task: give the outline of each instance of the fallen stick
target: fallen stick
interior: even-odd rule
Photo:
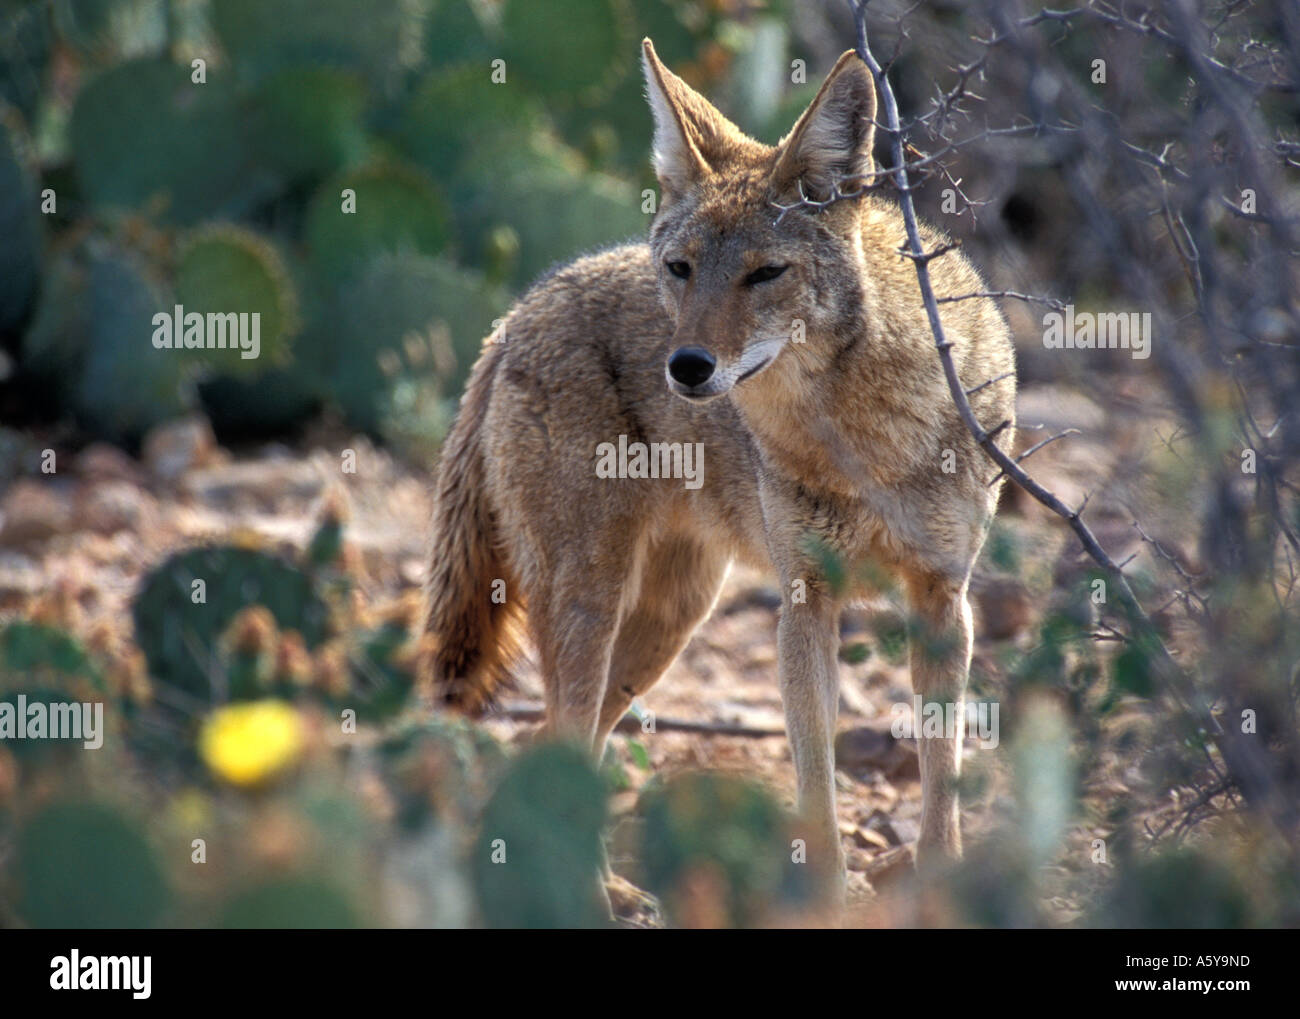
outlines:
[[[654,731],[670,731],[749,738],[777,737],[786,735],[784,727],[759,727],[717,722],[702,722],[659,716],[654,716]],[[540,722],[544,719],[545,709],[541,705],[519,704],[506,704],[494,711],[490,717],[502,717],[517,721]],[[643,732],[642,722],[630,713],[623,716],[615,726],[615,731],[627,733]]]

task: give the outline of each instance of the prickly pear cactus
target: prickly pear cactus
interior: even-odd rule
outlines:
[[[298,875],[265,881],[232,897],[221,913],[218,926],[227,929],[352,929],[362,925],[357,910],[344,891],[328,879]]]
[[[0,236],[5,240],[0,246],[0,335],[18,327],[27,316],[34,302],[42,261],[43,234],[36,176],[22,119],[15,107],[0,103]]]
[[[309,207],[305,231],[313,266],[327,290],[343,284],[374,254],[407,250],[428,255],[437,254],[447,246],[451,237],[450,219],[445,202],[427,175],[412,166],[384,160],[342,172],[323,185]]]
[[[43,623],[17,620],[0,629],[0,690],[45,687],[68,693],[89,689],[103,691],[104,680],[100,670],[79,640],[59,628]]]
[[[526,86],[555,101],[566,98],[594,102],[610,90],[631,70],[635,44],[631,5],[625,0],[505,0],[501,12],[507,74],[516,73]],[[554,26],[563,23],[564,32],[554,32]],[[544,38],[549,41],[543,46],[536,41]]]
[[[9,3],[0,6],[0,100],[13,105],[28,119],[36,113],[54,42],[54,36],[46,5]]]
[[[95,434],[122,439],[137,438],[154,424],[184,412],[193,402],[189,382],[194,366],[181,351],[156,349],[152,344],[153,316],[169,305],[160,286],[147,275],[144,262],[112,244],[89,244],[83,299],[87,332],[63,341],[64,346],[79,340],[85,345],[78,361],[80,370],[70,399],[77,416]],[[65,372],[73,367],[65,363]]]
[[[644,819],[643,864],[649,890],[657,894],[675,923],[725,923],[735,926],[752,926],[799,888],[785,816],[776,801],[756,784],[729,775],[698,773],[677,777],[645,794],[641,808]]]
[[[598,898],[601,832],[606,818],[606,786],[583,752],[568,745],[543,745],[526,752],[514,761],[485,809],[471,860],[473,881],[484,920],[491,927],[542,928],[599,926],[606,921]]]
[[[509,138],[516,143],[542,124],[541,108],[525,89],[503,87],[493,82],[480,63],[435,69],[427,74],[415,89],[402,114],[399,127],[399,139],[407,155],[418,165],[439,179],[446,179],[461,165],[466,156],[486,135]]]
[[[400,375],[433,376],[444,393],[455,393],[467,375],[495,318],[504,313],[506,299],[502,291],[488,285],[481,275],[442,260],[408,253],[375,256],[361,269],[341,299],[330,330],[304,346],[302,357],[316,360],[329,389],[349,418],[360,427],[375,428],[388,410],[388,399]],[[451,363],[439,363],[438,351],[426,348],[439,327],[450,337]],[[407,348],[421,342],[427,351],[413,364]]]
[[[146,58],[121,63],[100,74],[79,89],[68,132],[82,193],[93,206],[109,209],[154,210],[174,223],[191,223],[208,216],[236,216],[246,211],[276,183],[265,174],[251,171],[256,155],[249,150],[244,116],[232,82],[214,74],[203,85],[191,82],[192,68],[162,59]]]
[[[251,549],[223,546],[178,552],[146,576],[132,606],[136,640],[147,659],[150,675],[158,682],[178,689],[207,705],[223,695],[218,684],[224,683],[219,641],[239,612],[249,605],[264,605],[280,630],[295,630],[311,650],[326,638],[329,622],[328,605],[316,594],[311,577],[284,560]]]
[[[77,639],[56,626],[19,620],[0,629],[0,700],[15,712],[13,720],[17,724],[17,713],[39,704],[48,712],[51,706],[105,701],[108,692],[103,671]],[[5,739],[2,743],[20,759],[37,759],[58,748],[80,748],[90,736],[81,730],[56,738],[51,728],[39,739]]]
[[[420,6],[397,0],[371,0],[361,12],[352,0],[283,0],[273,5],[257,0],[212,0],[212,25],[238,73],[247,78],[260,78],[288,66],[309,64],[353,70],[364,74],[371,84],[383,92],[394,84],[404,66],[418,55],[420,38]]]
[[[432,7],[423,47],[431,65],[437,67],[454,64],[467,64],[485,67],[492,58],[500,56],[499,48],[494,44],[484,23],[477,13],[475,0],[441,0]]]
[[[46,807],[23,823],[17,837],[15,869],[18,914],[29,927],[72,929],[101,928],[131,929],[152,927],[161,920],[171,897],[161,866],[140,825],[122,815],[120,806],[94,803],[58,803]]]
[[[398,620],[392,620],[358,635],[357,663],[354,672],[354,690],[347,702],[355,706],[358,720],[375,723],[382,722],[396,715],[408,705],[418,677],[418,662],[410,629]]]
[[[398,728],[383,741],[379,753],[382,772],[396,807],[396,820],[402,828],[415,831],[431,820],[463,827],[472,823],[507,765],[505,749],[485,730],[464,720],[444,715],[432,715]]]
[[[584,170],[577,154],[543,135],[524,140],[487,138],[473,152],[453,182],[451,192],[458,219],[456,224],[465,250],[483,254],[494,229],[507,224],[519,238],[518,258],[508,282],[525,287],[548,267],[578,251],[590,250],[614,242],[645,237],[651,217],[642,211],[642,196],[632,185],[610,176]]]
[[[214,369],[228,375],[256,375],[272,364],[282,364],[289,358],[291,338],[298,329],[298,304],[295,286],[278,252],[266,239],[248,229],[231,225],[205,226],[189,234],[182,243],[176,269],[175,288],[176,298],[187,314],[248,315],[247,319],[223,319],[227,324],[227,349],[200,349],[191,353]],[[244,356],[255,351],[241,349],[236,341],[237,320],[247,322],[251,334],[253,313],[258,315],[256,357]]]
[[[290,181],[323,176],[361,159],[367,146],[362,120],[366,104],[365,81],[353,71],[327,67],[287,67],[270,74],[254,91],[251,128],[253,145],[262,160]]]

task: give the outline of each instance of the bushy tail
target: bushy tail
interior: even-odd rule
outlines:
[[[431,557],[426,595],[428,607],[426,629],[433,642],[429,680],[436,703],[473,716],[482,712],[509,678],[509,670],[518,652],[519,613],[515,603],[516,591],[499,552],[495,523],[488,501],[482,444],[482,431],[501,348],[493,344],[475,367],[454,425],[444,445],[436,486]],[[493,600],[493,581],[504,580],[509,597],[503,604]]]

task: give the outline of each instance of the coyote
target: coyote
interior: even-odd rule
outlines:
[[[967,584],[997,504],[996,470],[959,420],[937,356],[897,206],[876,195],[826,202],[836,185],[871,173],[876,97],[871,73],[853,52],[844,53],[788,136],[773,148],[750,139],[660,62],[649,39],[641,44],[661,201],[646,243],[627,244],[581,258],[538,281],[485,342],[443,451],[436,487],[428,607],[432,690],[439,703],[471,714],[483,710],[506,677],[525,631],[538,651],[547,696],[546,734],[578,741],[599,755],[619,718],[658,680],[711,609],[731,560],[772,569],[783,597],[777,632],[779,679],[810,860],[842,877],[843,859],[836,817],[833,744],[838,702],[838,610],[864,592],[868,568],[887,570],[904,589],[911,617],[910,675],[919,696],[961,708],[973,644]],[[1014,418],[1014,353],[1007,326],[992,300],[978,298],[941,304],[957,372],[968,389],[1005,375],[971,395],[975,415],[989,428]],[[961,855],[958,810],[959,739],[920,740],[923,813],[916,859],[923,866]],[[702,449],[702,484],[597,471],[598,449],[624,443]],[[980,293],[983,281],[960,254],[952,251],[929,265],[939,296]],[[996,434],[1004,449],[1014,438],[1010,422]],[[944,241],[938,231],[923,229],[927,247]]]

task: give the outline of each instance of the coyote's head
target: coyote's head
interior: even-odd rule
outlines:
[[[644,70],[655,123],[654,162],[663,197],[650,237],[662,302],[676,328],[665,368],[669,387],[684,399],[703,400],[720,396],[770,366],[793,342],[803,371],[832,366],[839,351],[854,341],[860,328],[862,304],[861,203],[839,200],[821,210],[806,204],[783,214],[777,206],[828,198],[837,184],[854,191],[870,171],[876,100],[870,71],[852,52],[844,53],[795,127],[774,149],[748,137],[661,63],[648,39],[643,44]]]

